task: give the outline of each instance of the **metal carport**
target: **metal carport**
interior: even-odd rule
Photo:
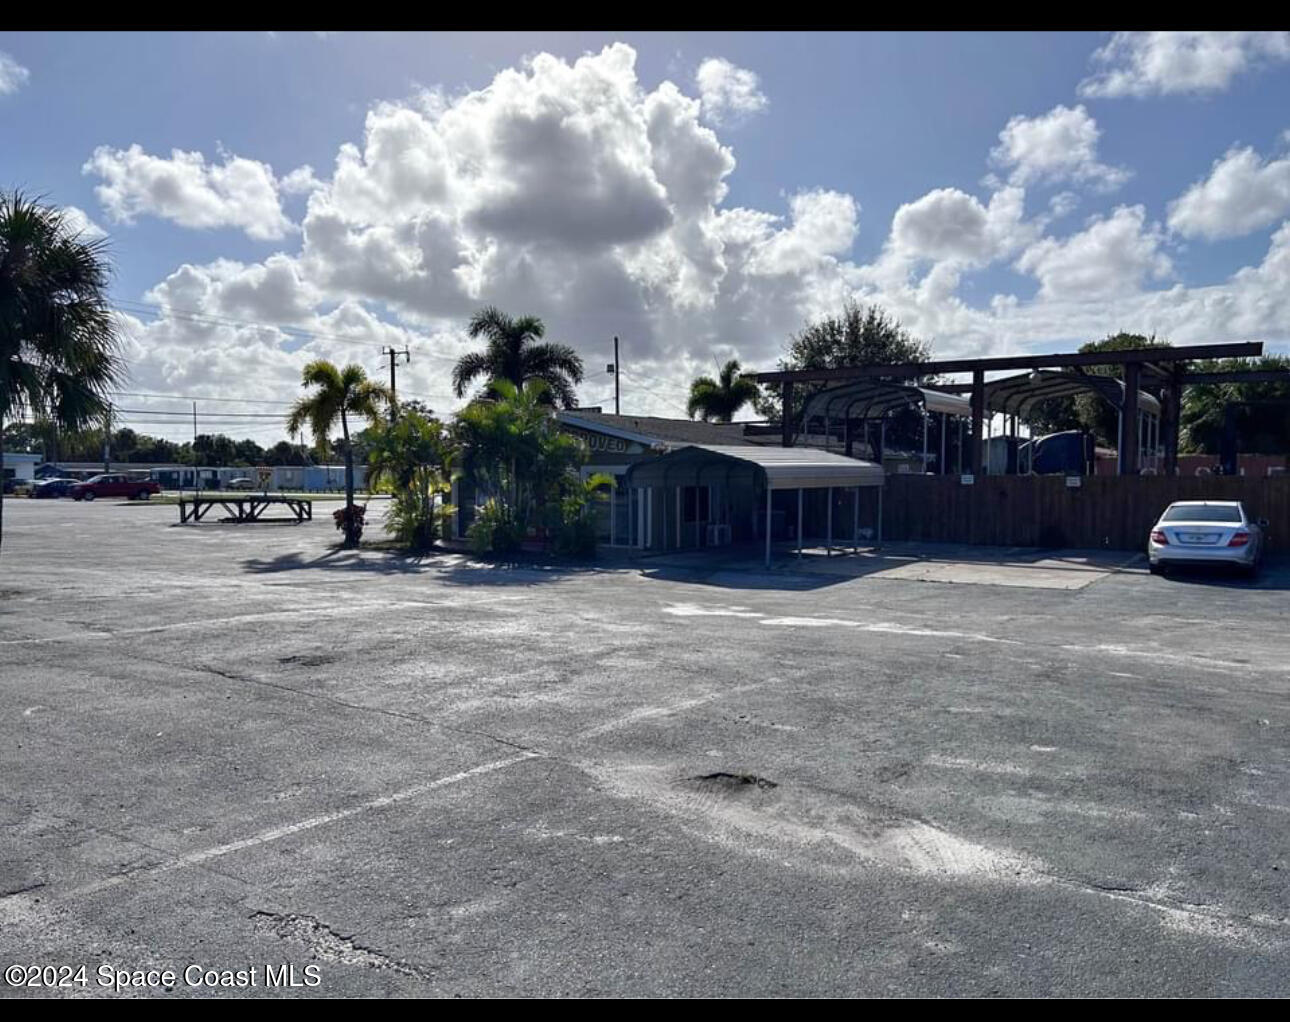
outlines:
[[[926,387],[905,383],[868,379],[860,379],[820,391],[807,398],[802,415],[802,429],[809,442],[812,420],[819,419],[823,425],[824,447],[829,447],[834,419],[843,421],[845,453],[850,456],[852,449],[851,423],[857,419],[864,424],[866,443],[868,436],[868,422],[872,419],[879,421],[885,438],[885,419],[890,412],[905,408],[922,408],[922,471],[926,471],[928,456],[927,444],[928,420],[932,414],[941,414],[939,472],[945,472],[946,446],[946,421],[948,416],[971,418],[971,404],[966,398]],[[885,439],[875,449],[879,455],[885,446]]]
[[[881,540],[881,488],[886,478],[880,465],[812,448],[764,447],[750,444],[734,446],[690,445],[653,459],[635,464],[627,470],[627,485],[634,487],[646,486],[678,489],[682,486],[727,485],[737,479],[764,489],[766,504],[765,535],[765,561],[769,567],[771,554],[771,497],[776,490],[797,490],[799,526],[797,530],[798,554],[801,555],[802,534],[801,523],[802,493],[805,489],[829,489],[827,552],[832,553],[832,491],[837,488],[852,488],[856,490],[855,514],[858,520],[860,487],[879,487],[878,536]],[[853,533],[853,546],[858,532],[857,528]]]
[[[1116,409],[1119,416],[1117,447],[1123,468],[1126,429],[1136,432],[1136,442],[1131,448],[1139,453],[1145,450],[1156,451],[1159,443],[1159,422],[1162,408],[1159,400],[1147,391],[1139,390],[1134,405],[1136,411],[1135,422],[1125,423],[1123,413],[1127,404],[1125,383],[1113,377],[1075,371],[1034,370],[990,381],[984,385],[984,403],[986,410],[1004,415],[1005,430],[1010,419],[1012,436],[1016,435],[1018,417],[1025,418],[1036,403],[1052,398],[1076,396],[1081,393],[1094,393]],[[1132,465],[1131,470],[1136,472],[1140,466]]]

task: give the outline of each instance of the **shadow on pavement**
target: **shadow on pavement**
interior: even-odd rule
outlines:
[[[1237,590],[1280,591],[1290,590],[1290,557],[1280,556],[1267,559],[1256,577],[1243,576],[1234,569],[1218,566],[1184,566],[1173,567],[1158,577],[1162,582],[1186,585],[1194,585]]]

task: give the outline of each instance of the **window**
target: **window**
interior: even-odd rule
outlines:
[[[1172,523],[1183,522],[1212,522],[1239,523],[1243,520],[1241,509],[1235,505],[1185,505],[1169,507],[1161,521]]]

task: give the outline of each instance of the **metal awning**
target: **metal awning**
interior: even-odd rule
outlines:
[[[971,415],[971,403],[965,397],[915,385],[868,379],[860,379],[821,391],[811,396],[805,403],[803,422],[809,422],[812,418],[837,419],[865,419],[879,417],[895,409],[909,407],[923,407],[926,411],[967,417]]]
[[[1026,417],[1035,403],[1052,398],[1067,397],[1089,392],[1096,393],[1118,410],[1124,407],[1125,387],[1122,381],[1108,376],[1049,370],[1036,370],[987,382],[984,387],[986,409],[993,412]],[[1138,396],[1139,410],[1158,417],[1161,410],[1160,402],[1153,395],[1140,390]]]
[[[812,448],[759,446],[750,444],[734,446],[684,446],[663,456],[636,463],[626,473],[628,485],[661,487],[750,481],[773,490],[836,487],[883,486],[885,476],[882,467],[874,463]]]

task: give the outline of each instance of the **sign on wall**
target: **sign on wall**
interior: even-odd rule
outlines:
[[[565,431],[586,443],[591,453],[596,454],[604,453],[611,454],[640,454],[645,450],[641,444],[618,437],[569,427],[561,426]]]

